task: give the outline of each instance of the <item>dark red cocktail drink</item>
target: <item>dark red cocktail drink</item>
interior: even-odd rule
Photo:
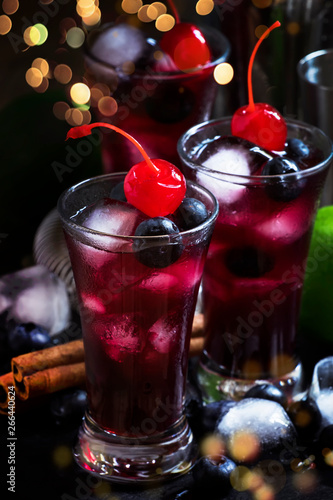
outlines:
[[[284,151],[279,153],[269,152],[245,140],[231,136],[230,119],[211,121],[194,127],[184,135],[179,144],[179,151],[189,176],[215,193],[220,205],[220,212],[209,251],[204,276],[203,292],[206,333],[207,337],[201,364],[201,382],[206,389],[208,398],[227,397],[239,398],[255,382],[269,380],[291,392],[300,379],[301,371],[296,346],[296,335],[302,286],[313,222],[322,188],[332,157],[331,141],[319,130],[296,121],[287,121],[288,137]],[[274,174],[274,169],[281,158],[292,166],[290,173]]]
[[[189,182],[185,200],[195,198],[205,210],[205,217],[190,228],[178,210],[171,216],[150,218],[125,201],[121,201],[123,194],[120,188],[125,174],[112,174],[91,179],[76,186],[63,195],[59,203],[59,210],[63,221],[77,289],[84,340],[89,411],[80,434],[80,444],[76,452],[78,462],[86,468],[120,481],[133,479],[146,480],[186,471],[193,461],[192,435],[184,415],[184,399],[189,345],[195,306],[205,258],[217,213],[217,203],[208,191]],[[142,228],[151,229],[153,234],[147,236]],[[158,231],[162,219],[164,232]]]

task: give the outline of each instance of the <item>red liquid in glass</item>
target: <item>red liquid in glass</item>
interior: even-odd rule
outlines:
[[[132,252],[109,252],[90,247],[74,240],[67,235],[79,297],[82,305],[81,314],[86,357],[87,386],[91,415],[100,426],[119,435],[131,437],[153,436],[168,429],[183,416],[183,397],[186,379],[188,349],[197,293],[202,272],[204,256],[199,246],[194,250],[185,247],[178,261],[163,269],[149,268],[139,262]]]

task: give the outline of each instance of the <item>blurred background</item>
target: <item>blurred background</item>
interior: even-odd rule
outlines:
[[[161,2],[143,2],[139,0],[44,0],[24,2],[17,0],[2,0],[0,7],[0,156],[0,275],[31,263],[33,237],[38,226],[47,213],[56,206],[57,197],[67,187],[82,179],[103,172],[99,147],[92,145],[89,152],[80,155],[64,140],[69,127],[93,121],[93,108],[101,97],[111,97],[100,92],[85,99],[86,83],[83,56],[83,45],[88,34],[102,24],[123,18],[135,26],[144,25],[142,20],[150,5],[161,8]],[[229,61],[234,70],[234,79],[220,87],[213,116],[227,115],[247,102],[246,72],[250,53],[264,29],[279,18],[283,29],[274,31],[258,53],[253,74],[255,100],[272,103],[285,115],[295,117],[299,116],[296,65],[301,57],[312,50],[333,46],[333,13],[332,1],[318,0],[215,0],[174,0],[181,19],[220,29],[231,42],[232,49]],[[166,1],[163,9],[171,10]]]

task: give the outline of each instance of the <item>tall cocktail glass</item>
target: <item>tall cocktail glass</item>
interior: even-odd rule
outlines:
[[[223,35],[213,28],[200,28],[206,38],[212,54],[212,61],[194,70],[180,71],[173,67],[169,70],[167,66],[156,66],[157,62],[153,57],[135,64],[130,60],[125,64],[113,65],[107,58],[113,45],[117,39],[117,26],[108,24],[93,32],[88,38],[85,50],[86,77],[90,87],[102,96],[100,88],[107,89],[113,99],[114,107],[105,111],[101,101],[95,100],[93,109],[97,121],[106,121],[125,130],[137,139],[152,158],[162,158],[173,163],[178,163],[177,141],[186,130],[197,123],[210,119],[217,92],[219,87],[212,75],[217,64],[227,61],[230,51],[230,44]],[[138,150],[122,137],[104,129],[101,144],[103,165],[106,172],[125,171],[142,159]],[[101,37],[106,40],[104,44],[98,42]],[[131,57],[133,51],[129,50],[127,57]],[[111,28],[114,36],[108,34]],[[161,52],[156,46],[156,54]]]
[[[302,370],[297,350],[297,325],[302,287],[313,223],[321,191],[328,169],[332,162],[332,145],[330,139],[319,129],[297,121],[287,120],[288,138],[301,139],[309,148],[309,155],[301,161],[295,160],[302,170],[284,175],[260,175],[267,158],[257,155],[256,151],[239,150],[235,145],[227,171],[224,163],[219,163],[219,152],[223,136],[230,135],[230,117],[200,124],[187,131],[179,141],[178,150],[184,165],[185,174],[211,190],[219,200],[220,210],[208,256],[203,279],[203,303],[205,319],[206,340],[199,370],[199,378],[208,400],[223,398],[241,398],[247,390],[257,383],[268,381],[284,389],[290,398],[300,389]],[[247,174],[243,174],[248,161],[251,165]]]
[[[184,414],[184,402],[190,337],[198,290],[208,246],[218,211],[216,198],[204,188],[187,182],[187,195],[203,202],[209,215],[205,222],[190,230],[167,236],[124,236],[88,229],[84,209],[109,196],[114,186],[125,178],[123,173],[96,177],[76,185],[62,195],[58,204],[70,255],[77,290],[85,350],[86,376],[89,404],[89,408],[80,431],[75,453],[77,462],[87,470],[117,481],[151,481],[185,472],[191,467],[195,456],[193,437]],[[104,211],[114,210],[115,224],[137,224],[143,214],[126,203],[116,202],[115,208],[109,199],[102,208],[101,217]]]

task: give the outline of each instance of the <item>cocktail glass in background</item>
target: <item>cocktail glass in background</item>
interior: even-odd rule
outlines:
[[[114,108],[103,110],[103,101],[99,101],[94,108],[97,121],[108,121],[134,135],[152,158],[162,158],[173,163],[178,163],[177,141],[186,130],[197,123],[210,119],[217,92],[219,86],[214,79],[213,73],[216,65],[227,60],[230,50],[230,44],[224,36],[213,28],[200,28],[206,39],[211,51],[212,61],[194,70],[183,72],[155,58],[161,57],[161,52],[153,38],[143,34],[137,29],[125,24],[113,25],[109,24],[91,33],[87,40],[85,53],[86,77],[90,87],[96,95],[102,96],[100,88],[110,90]],[[122,137],[107,130],[103,133],[102,148],[102,156],[105,172],[125,171],[142,159],[138,150]],[[126,52],[123,56],[117,49],[117,45],[125,47]],[[154,36],[159,33],[155,29]],[[129,41],[120,41],[124,38]]]
[[[211,190],[219,200],[220,210],[208,255],[203,280],[203,304],[205,319],[206,340],[198,374],[207,400],[226,398],[238,399],[256,383],[268,381],[282,388],[290,399],[300,389],[302,382],[302,369],[297,350],[297,325],[303,281],[313,222],[328,168],[332,162],[332,145],[330,139],[319,129],[297,121],[287,120],[288,138],[301,139],[309,148],[309,156],[305,159],[297,162],[302,170],[284,175],[265,176],[260,173],[267,160],[266,153],[262,154],[259,147],[254,147],[251,151],[237,143],[237,138],[233,137],[223,160],[219,159],[224,135],[231,135],[229,117],[197,125],[184,134],[179,142],[178,151],[183,162],[185,175]]]
[[[58,208],[63,224],[72,264],[79,302],[85,350],[86,379],[89,402],[89,408],[80,431],[75,453],[77,462],[87,470],[117,481],[151,481],[186,472],[192,465],[196,451],[191,432],[184,414],[184,403],[189,345],[198,290],[208,246],[218,211],[217,201],[206,189],[188,181],[186,194],[203,202],[209,215],[207,220],[193,229],[174,235],[141,237],[133,236],[135,227],[145,216],[127,203],[112,201],[96,202],[110,196],[112,189],[124,179],[125,173],[105,175],[82,182],[65,192],[59,200]],[[98,227],[99,231],[85,227]]]

